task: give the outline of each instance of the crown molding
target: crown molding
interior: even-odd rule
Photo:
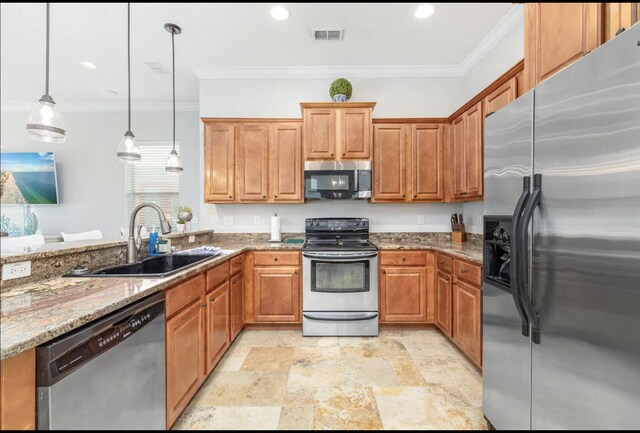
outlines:
[[[126,103],[59,103],[55,105],[62,112],[127,112],[128,107]],[[138,103],[131,106],[132,112],[172,112],[172,103]],[[11,103],[2,102],[0,112],[30,112],[33,106],[33,103],[19,103],[15,102]],[[176,103],[176,112],[199,112],[199,103]]]
[[[524,10],[522,4],[515,4],[509,11],[460,64],[456,65],[401,65],[339,66],[244,66],[228,67],[224,66],[208,67],[198,67],[192,68],[199,79],[236,79],[302,78],[333,78],[337,76],[346,76],[350,78],[418,78],[459,77],[467,74],[518,24],[524,19]]]

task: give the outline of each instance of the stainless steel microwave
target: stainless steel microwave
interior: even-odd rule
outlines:
[[[306,200],[328,199],[371,199],[372,181],[371,161],[305,161],[304,171],[305,197]]]

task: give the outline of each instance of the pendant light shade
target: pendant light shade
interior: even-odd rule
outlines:
[[[138,164],[141,160],[141,152],[139,147],[137,146],[134,134],[131,131],[131,90],[130,43],[130,2],[127,5],[127,33],[128,75],[128,129],[119,144],[117,152],[118,160],[123,163]]]
[[[169,23],[164,25],[165,30],[171,33],[172,47],[172,78],[173,110],[173,147],[167,160],[165,170],[169,173],[181,174],[183,171],[183,167],[182,162],[175,148],[175,95],[175,50],[174,39],[175,35],[181,33],[181,28],[175,24]]]
[[[49,94],[49,64],[50,4],[46,3],[46,65],[45,88],[45,93],[40,99],[28,118],[26,126],[27,135],[32,138],[39,141],[58,144],[63,143],[66,139],[66,131],[63,119],[60,113],[56,110],[54,100]]]

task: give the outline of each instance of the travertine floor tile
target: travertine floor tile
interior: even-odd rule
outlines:
[[[282,407],[278,427],[279,430],[309,430],[313,428],[314,413],[315,405],[311,404],[301,405],[303,404],[297,404],[293,405],[286,405]]]
[[[316,396],[317,400],[314,411],[313,422],[313,429],[363,430],[382,429],[382,425],[376,404],[372,389],[368,387],[323,387],[318,389]]]
[[[221,371],[214,371],[193,400],[191,405],[199,407],[206,406],[281,406],[283,401],[287,382],[287,372],[264,372],[242,371],[233,372]]]
[[[220,430],[224,429],[233,430],[273,430],[277,428],[281,410],[281,407],[201,407],[186,410],[173,427],[174,430]]]
[[[288,372],[293,362],[293,347],[253,347],[246,357],[244,362],[242,365],[241,370],[246,371],[264,371],[262,372],[279,371]]]
[[[488,430],[488,426],[481,409],[479,408],[451,408],[444,411],[450,420],[454,428],[460,430]]]
[[[430,430],[435,429],[452,429],[453,425],[439,407],[437,397],[423,387],[374,387],[374,393],[384,429]]]

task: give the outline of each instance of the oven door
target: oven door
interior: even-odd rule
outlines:
[[[331,252],[303,252],[303,311],[368,311],[378,312],[378,268],[377,252],[343,252],[333,251]]]

